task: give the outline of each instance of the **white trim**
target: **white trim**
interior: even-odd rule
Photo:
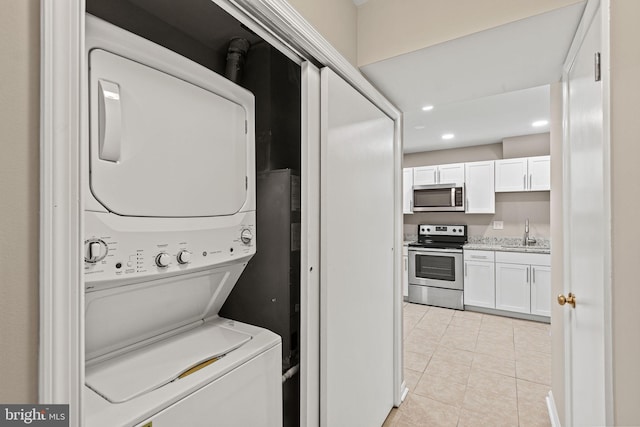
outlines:
[[[82,311],[83,304],[81,236],[80,175],[81,106],[84,24],[84,2],[80,0],[41,0],[41,155],[40,176],[41,193],[40,250],[40,319],[39,398],[40,403],[68,403],[70,407],[70,426],[80,426],[82,418],[82,393],[84,356],[83,351]]]
[[[403,308],[403,282],[404,266],[402,257],[404,225],[403,202],[403,159],[402,128],[403,118],[401,114],[395,121],[394,149],[395,173],[395,225],[394,254],[395,258],[394,263],[395,268],[394,271],[395,290],[394,295],[394,406],[399,407],[408,391],[404,381],[403,362]]]
[[[558,414],[555,402],[552,391],[549,392],[546,398],[545,398],[550,419],[551,425],[553,427],[562,427]]]
[[[300,337],[301,341],[300,412],[300,425],[308,427],[318,427],[320,422],[320,302],[320,175],[320,71],[312,63],[306,62],[301,66],[302,82],[302,106],[301,185],[301,199],[303,207],[301,217],[301,314]]]

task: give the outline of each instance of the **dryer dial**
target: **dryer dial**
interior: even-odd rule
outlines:
[[[252,241],[253,237],[251,230],[247,229],[242,229],[240,237],[242,242],[247,245]]]
[[[155,262],[158,267],[165,268],[169,266],[171,257],[168,253],[162,253],[158,254],[155,259]]]
[[[179,252],[177,256],[177,260],[179,264],[188,264],[191,260],[192,256],[191,252],[184,250],[183,250]]]
[[[108,252],[108,247],[104,241],[100,239],[88,239],[85,243],[85,262],[92,263],[96,263],[104,259]]]

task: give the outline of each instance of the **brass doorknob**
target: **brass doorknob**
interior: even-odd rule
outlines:
[[[558,303],[561,305],[570,304],[574,309],[576,305],[576,298],[574,294],[570,293],[569,292],[566,298],[563,294],[559,294],[557,298]]]

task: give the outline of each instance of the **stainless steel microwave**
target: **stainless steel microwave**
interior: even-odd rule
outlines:
[[[465,207],[464,186],[452,184],[438,184],[434,185],[413,186],[413,212],[419,212],[457,211],[464,211]]]

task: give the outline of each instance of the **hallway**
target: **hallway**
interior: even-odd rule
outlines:
[[[533,427],[550,425],[545,398],[551,388],[549,324],[540,323],[465,311],[452,310],[415,304],[404,303],[404,377],[410,392],[401,407],[392,411],[385,423],[384,427],[417,426],[470,426],[508,426]]]

